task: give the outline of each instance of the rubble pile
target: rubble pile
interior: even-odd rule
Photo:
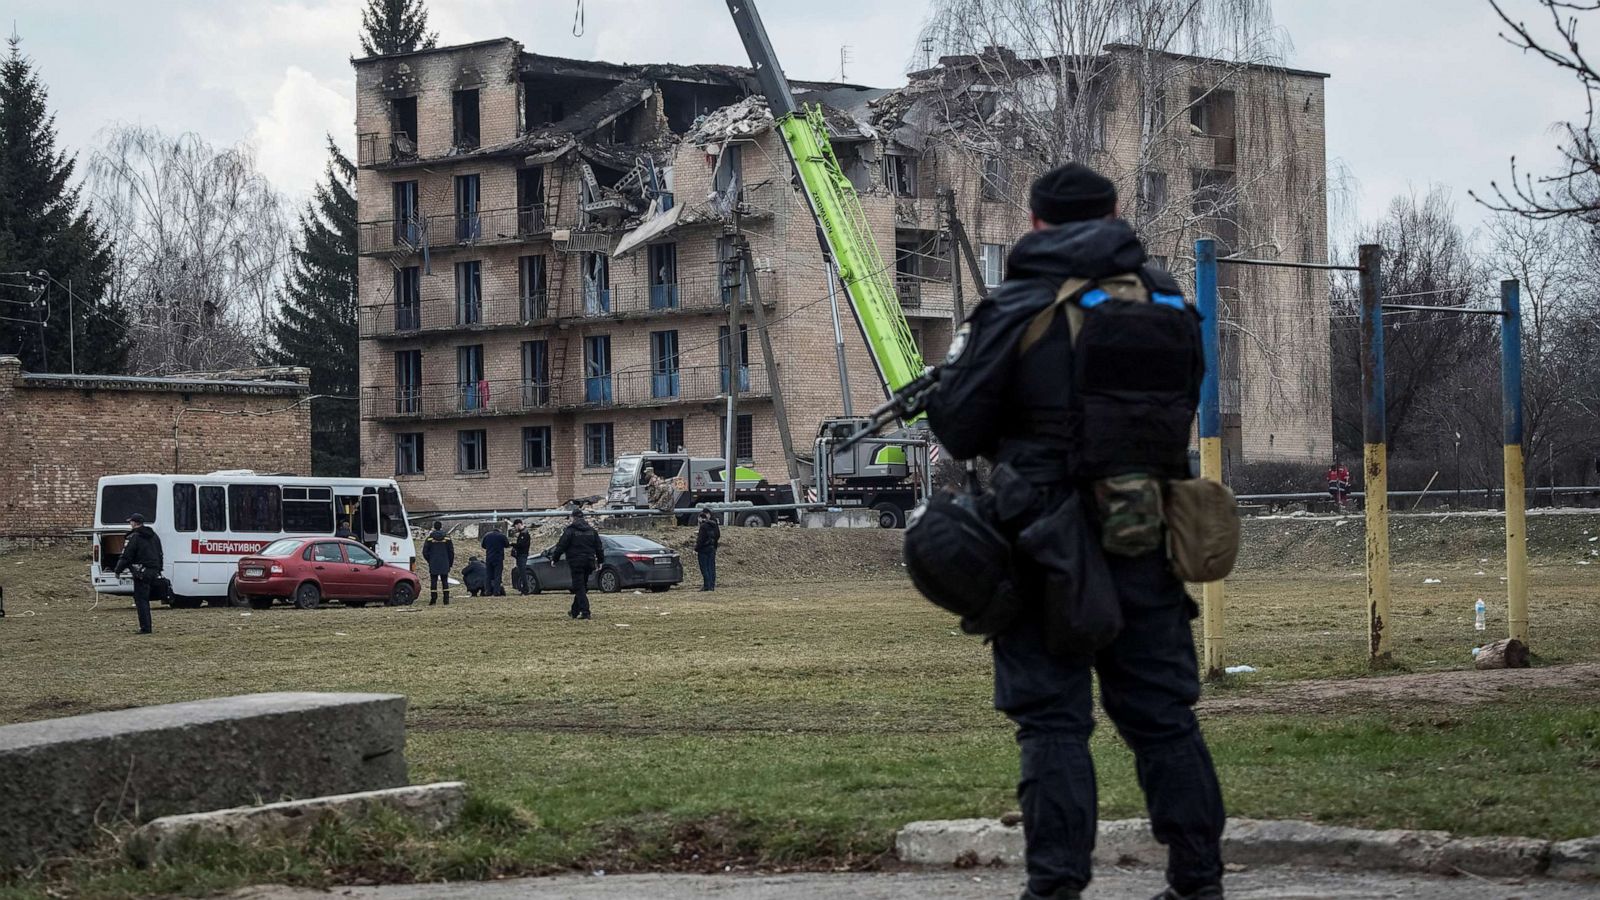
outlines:
[[[772,127],[775,120],[763,96],[753,95],[737,103],[719,109],[697,118],[683,140],[701,146],[734,138],[756,134]]]

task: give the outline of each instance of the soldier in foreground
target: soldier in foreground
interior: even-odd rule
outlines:
[[[1095,775],[1088,743],[1093,726],[1091,672],[1098,672],[1105,710],[1133,751],[1154,834],[1168,848],[1167,889],[1157,900],[1221,900],[1223,806],[1216,774],[1192,707],[1201,692],[1190,622],[1198,610],[1169,564],[1162,523],[1163,485],[1187,476],[1187,444],[1203,367],[1197,319],[1170,275],[1152,266],[1131,225],[1117,217],[1117,195],[1111,181],[1082,165],[1070,164],[1042,176],[1032,188],[1033,229],[1010,253],[1004,284],[975,310],[955,341],[927,411],[942,446],[961,459],[986,458],[996,465],[987,498],[1000,552],[1015,555],[995,571],[1015,571],[1014,609],[968,629],[994,635],[995,705],[1016,723],[1021,755],[1019,797],[1025,825],[1028,884],[1024,899],[1075,900],[1090,881],[1097,810]]]

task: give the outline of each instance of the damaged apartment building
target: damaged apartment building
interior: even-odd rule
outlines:
[[[738,387],[737,454],[776,483],[786,478],[764,357],[749,312],[758,297],[770,326],[774,363],[797,445],[807,448],[821,421],[843,411],[827,270],[805,200],[795,189],[784,147],[748,70],[729,66],[624,65],[533,55],[509,38],[356,61],[363,474],[397,475],[417,511],[538,508],[604,492],[616,456],[649,450],[721,455],[728,390]],[[881,257],[894,262],[896,290],[926,360],[943,357],[963,294],[969,310],[979,287],[999,284],[1006,250],[1027,227],[1026,211],[999,184],[1003,164],[978,160],[946,138],[931,100],[957,59],[895,91],[796,80],[798,99],[822,105],[839,162],[858,191]],[[858,412],[882,402],[882,387],[841,294],[849,390]],[[1325,453],[1328,426],[1325,409],[1319,424],[1269,422],[1275,451],[1296,458]],[[963,221],[977,271],[953,283],[949,212]],[[1321,82],[1315,80],[1317,153],[1321,153]],[[729,304],[745,310],[737,336],[729,332]],[[748,242],[754,266],[748,271],[736,262],[740,243]],[[1245,433],[1263,424],[1241,422],[1237,388],[1232,415]],[[1326,391],[1326,340],[1319,388]]]

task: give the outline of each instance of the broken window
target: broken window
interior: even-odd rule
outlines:
[[[729,366],[732,347],[730,326],[721,325],[718,331],[719,366],[720,374],[720,389],[724,394],[730,391],[731,382]],[[750,353],[748,325],[741,324],[739,339],[739,388],[741,392],[750,390],[749,368]]]
[[[1232,91],[1197,87],[1191,89],[1190,122],[1194,133],[1212,138],[1213,147],[1213,165],[1231,166],[1236,163],[1236,137],[1235,95]]]
[[[984,243],[980,245],[979,262],[983,284],[991,288],[998,286],[1003,281],[1003,266],[1005,254],[1005,248],[1003,244]]]
[[[394,241],[397,245],[415,246],[419,244],[421,228],[417,181],[402,181],[393,183],[393,207]]]
[[[519,232],[524,235],[538,233],[545,229],[545,205],[546,201],[544,171],[544,166],[534,166],[517,170],[517,190],[518,222]]]
[[[919,239],[911,233],[901,232],[897,233],[895,249],[895,282],[896,292],[902,305],[908,307],[921,306],[921,282],[919,276],[921,269],[921,260],[919,254]]]
[[[584,362],[585,366],[585,392],[586,403],[612,403],[611,352],[611,340],[609,335],[598,335],[585,338]]]
[[[523,322],[534,322],[549,318],[548,292],[548,269],[546,256],[542,254],[519,257],[519,290],[521,318]]]
[[[392,147],[393,156],[399,158],[409,158],[416,156],[418,140],[418,102],[416,96],[390,100]]]
[[[714,195],[711,199],[711,205],[724,217],[730,216],[740,200],[742,181],[742,157],[741,148],[734,144],[728,144],[723,148],[718,160],[713,180]]]
[[[656,419],[651,421],[651,451],[657,453],[681,453],[684,446],[684,421],[681,417],[672,419]]]
[[[422,383],[422,363],[421,350],[406,350],[395,352],[396,403],[395,410],[396,414],[412,414],[420,412]]]
[[[479,215],[480,193],[480,178],[478,174],[455,176],[456,233],[456,241],[464,243],[476,242],[481,237],[481,220]]]
[[[652,398],[660,399],[678,397],[680,390],[679,367],[679,335],[677,330],[651,332],[650,338],[652,383]]]
[[[611,467],[614,459],[614,423],[607,422],[585,424],[585,466],[592,468]]]
[[[420,268],[413,266],[396,269],[394,277],[395,331],[415,330],[421,327]]]
[[[986,201],[1004,201],[1009,190],[1009,167],[1005,159],[996,155],[988,155],[983,158],[983,172],[982,199]]]
[[[456,285],[456,325],[474,325],[482,323],[483,311],[482,278],[481,261],[466,261],[457,263],[455,267]]]
[[[420,433],[401,433],[395,435],[396,458],[395,475],[416,475],[424,473],[424,435]]]
[[[600,252],[586,252],[581,255],[585,315],[594,316],[609,313],[611,309],[611,296],[609,280],[609,257]]]
[[[872,171],[863,152],[864,143],[860,142],[836,142],[834,144],[834,150],[842,171],[858,193],[865,193],[873,189],[873,178]]]
[[[458,431],[458,474],[484,473],[488,470],[486,431],[481,429]]]
[[[678,305],[677,243],[650,244],[648,250],[650,273],[650,309],[675,309]]]
[[[476,88],[455,91],[452,98],[453,116],[453,146],[458,149],[465,150],[477,149],[480,144],[480,93]]]
[[[1168,201],[1168,181],[1166,173],[1156,172],[1146,172],[1140,183],[1140,189],[1139,198],[1142,210],[1149,214],[1158,214],[1166,208]]]
[[[523,428],[523,453],[522,472],[542,472],[549,471],[552,465],[551,440],[551,426],[529,426]]]
[[[523,401],[524,407],[539,407],[548,405],[550,398],[550,369],[549,348],[547,339],[522,342]]]
[[[911,156],[891,153],[884,157],[884,180],[886,188],[895,196],[908,197],[917,197],[917,159]]]
[[[489,386],[484,373],[483,345],[458,346],[458,394],[460,401],[460,409],[468,411],[484,408],[487,404]]]

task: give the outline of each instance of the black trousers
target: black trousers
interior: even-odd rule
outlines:
[[[1135,756],[1137,774],[1155,837],[1168,848],[1167,882],[1184,893],[1222,880],[1220,841],[1225,817],[1218,779],[1192,708],[1200,693],[1196,656],[1190,623],[1196,611],[1181,582],[1171,573],[1163,550],[1139,558],[1107,557],[1125,617],[1125,629],[1091,664],[1099,676],[1104,709]],[[1087,742],[1093,729],[1090,662],[1065,662],[1048,653],[1040,622],[1025,620],[994,640],[995,706],[1015,721],[1021,753],[1021,780],[1017,791],[1024,819],[1029,890],[1044,897],[1064,887],[1082,890],[1091,879],[1091,856],[1096,834],[1097,796],[1094,769]]]
[[[489,596],[504,596],[503,578],[504,556],[486,558],[486,565],[488,570],[485,594]]]
[[[574,598],[569,611],[569,616],[575,618],[588,618],[592,615],[588,597],[588,580],[593,571],[593,564],[569,564],[571,579],[570,583]]]
[[[528,594],[526,576],[527,554],[513,554],[514,566],[511,577],[513,588],[523,595]]]
[[[430,572],[430,586],[431,600],[436,600],[442,586],[445,602],[449,601],[450,584],[448,572]]]
[[[716,561],[717,547],[712,547],[707,549],[697,551],[698,564],[701,570],[703,583],[703,590],[710,591],[716,590]]]
[[[154,578],[135,576],[133,580],[133,597],[137,612],[139,631],[143,633],[153,633],[153,624],[151,610],[151,596],[154,585]]]

